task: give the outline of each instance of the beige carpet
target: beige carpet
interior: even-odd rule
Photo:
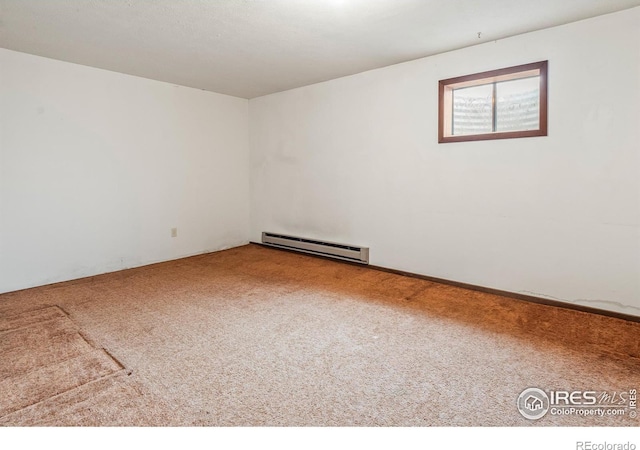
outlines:
[[[524,302],[327,260],[250,245],[221,252],[65,283],[0,295],[0,425],[91,425],[326,426],[479,426],[488,425],[639,426],[640,420],[627,417],[546,416],[538,421],[525,420],[516,410],[516,400],[522,389],[622,391],[640,387],[640,323]]]

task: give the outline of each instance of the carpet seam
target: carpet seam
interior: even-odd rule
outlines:
[[[64,391],[58,392],[51,396],[26,406],[18,408],[0,417],[3,418],[9,415],[36,404],[47,400],[56,396],[61,395],[74,389],[84,386],[84,385],[108,376],[110,376],[121,371],[126,368],[120,368],[109,373],[97,379],[91,380],[86,382],[70,388]],[[78,355],[61,360],[53,365],[62,364],[71,360],[82,357],[86,355],[91,352],[85,352]],[[12,377],[1,380],[3,381],[9,380],[16,377]],[[99,352],[101,349],[94,349],[94,351]],[[30,373],[30,371],[26,373]]]
[[[66,317],[55,317],[53,318],[41,321],[27,325],[15,328],[11,328],[6,330],[2,330],[0,331],[0,335],[22,330],[35,327],[39,325],[44,324],[58,320],[63,319],[69,319]]]
[[[12,317],[19,316],[26,313],[30,313],[34,312],[41,311],[51,308],[56,308],[59,306],[55,304],[47,304],[39,308],[31,309],[23,311],[17,314],[14,314],[8,317]],[[2,294],[0,294],[0,295],[4,295]]]
[[[98,382],[106,379],[113,378],[123,373],[127,375],[126,370],[121,369],[115,372],[109,374],[87,382],[63,391],[39,401],[18,409],[14,411],[0,417],[0,419],[5,419],[12,415],[32,408],[47,401],[49,401],[68,393],[81,388]]]

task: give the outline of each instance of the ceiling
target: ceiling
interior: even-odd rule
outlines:
[[[587,18],[640,5],[639,0],[191,0],[0,0],[0,47],[23,52],[245,98],[251,98],[339,77],[505,37]]]

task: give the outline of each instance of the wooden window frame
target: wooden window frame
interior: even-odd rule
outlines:
[[[502,139],[518,138],[540,136],[547,136],[547,103],[547,83],[548,61],[537,62],[452,78],[439,81],[438,143],[442,143]],[[453,104],[452,93],[454,89],[529,77],[532,76],[540,76],[539,121],[539,127],[535,130],[530,130],[482,133],[483,134],[451,135],[451,123]]]

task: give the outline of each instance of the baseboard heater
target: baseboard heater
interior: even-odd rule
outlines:
[[[266,245],[281,248],[338,259],[365,264],[369,264],[369,248],[310,239],[279,234],[267,232],[262,232],[262,243]]]

